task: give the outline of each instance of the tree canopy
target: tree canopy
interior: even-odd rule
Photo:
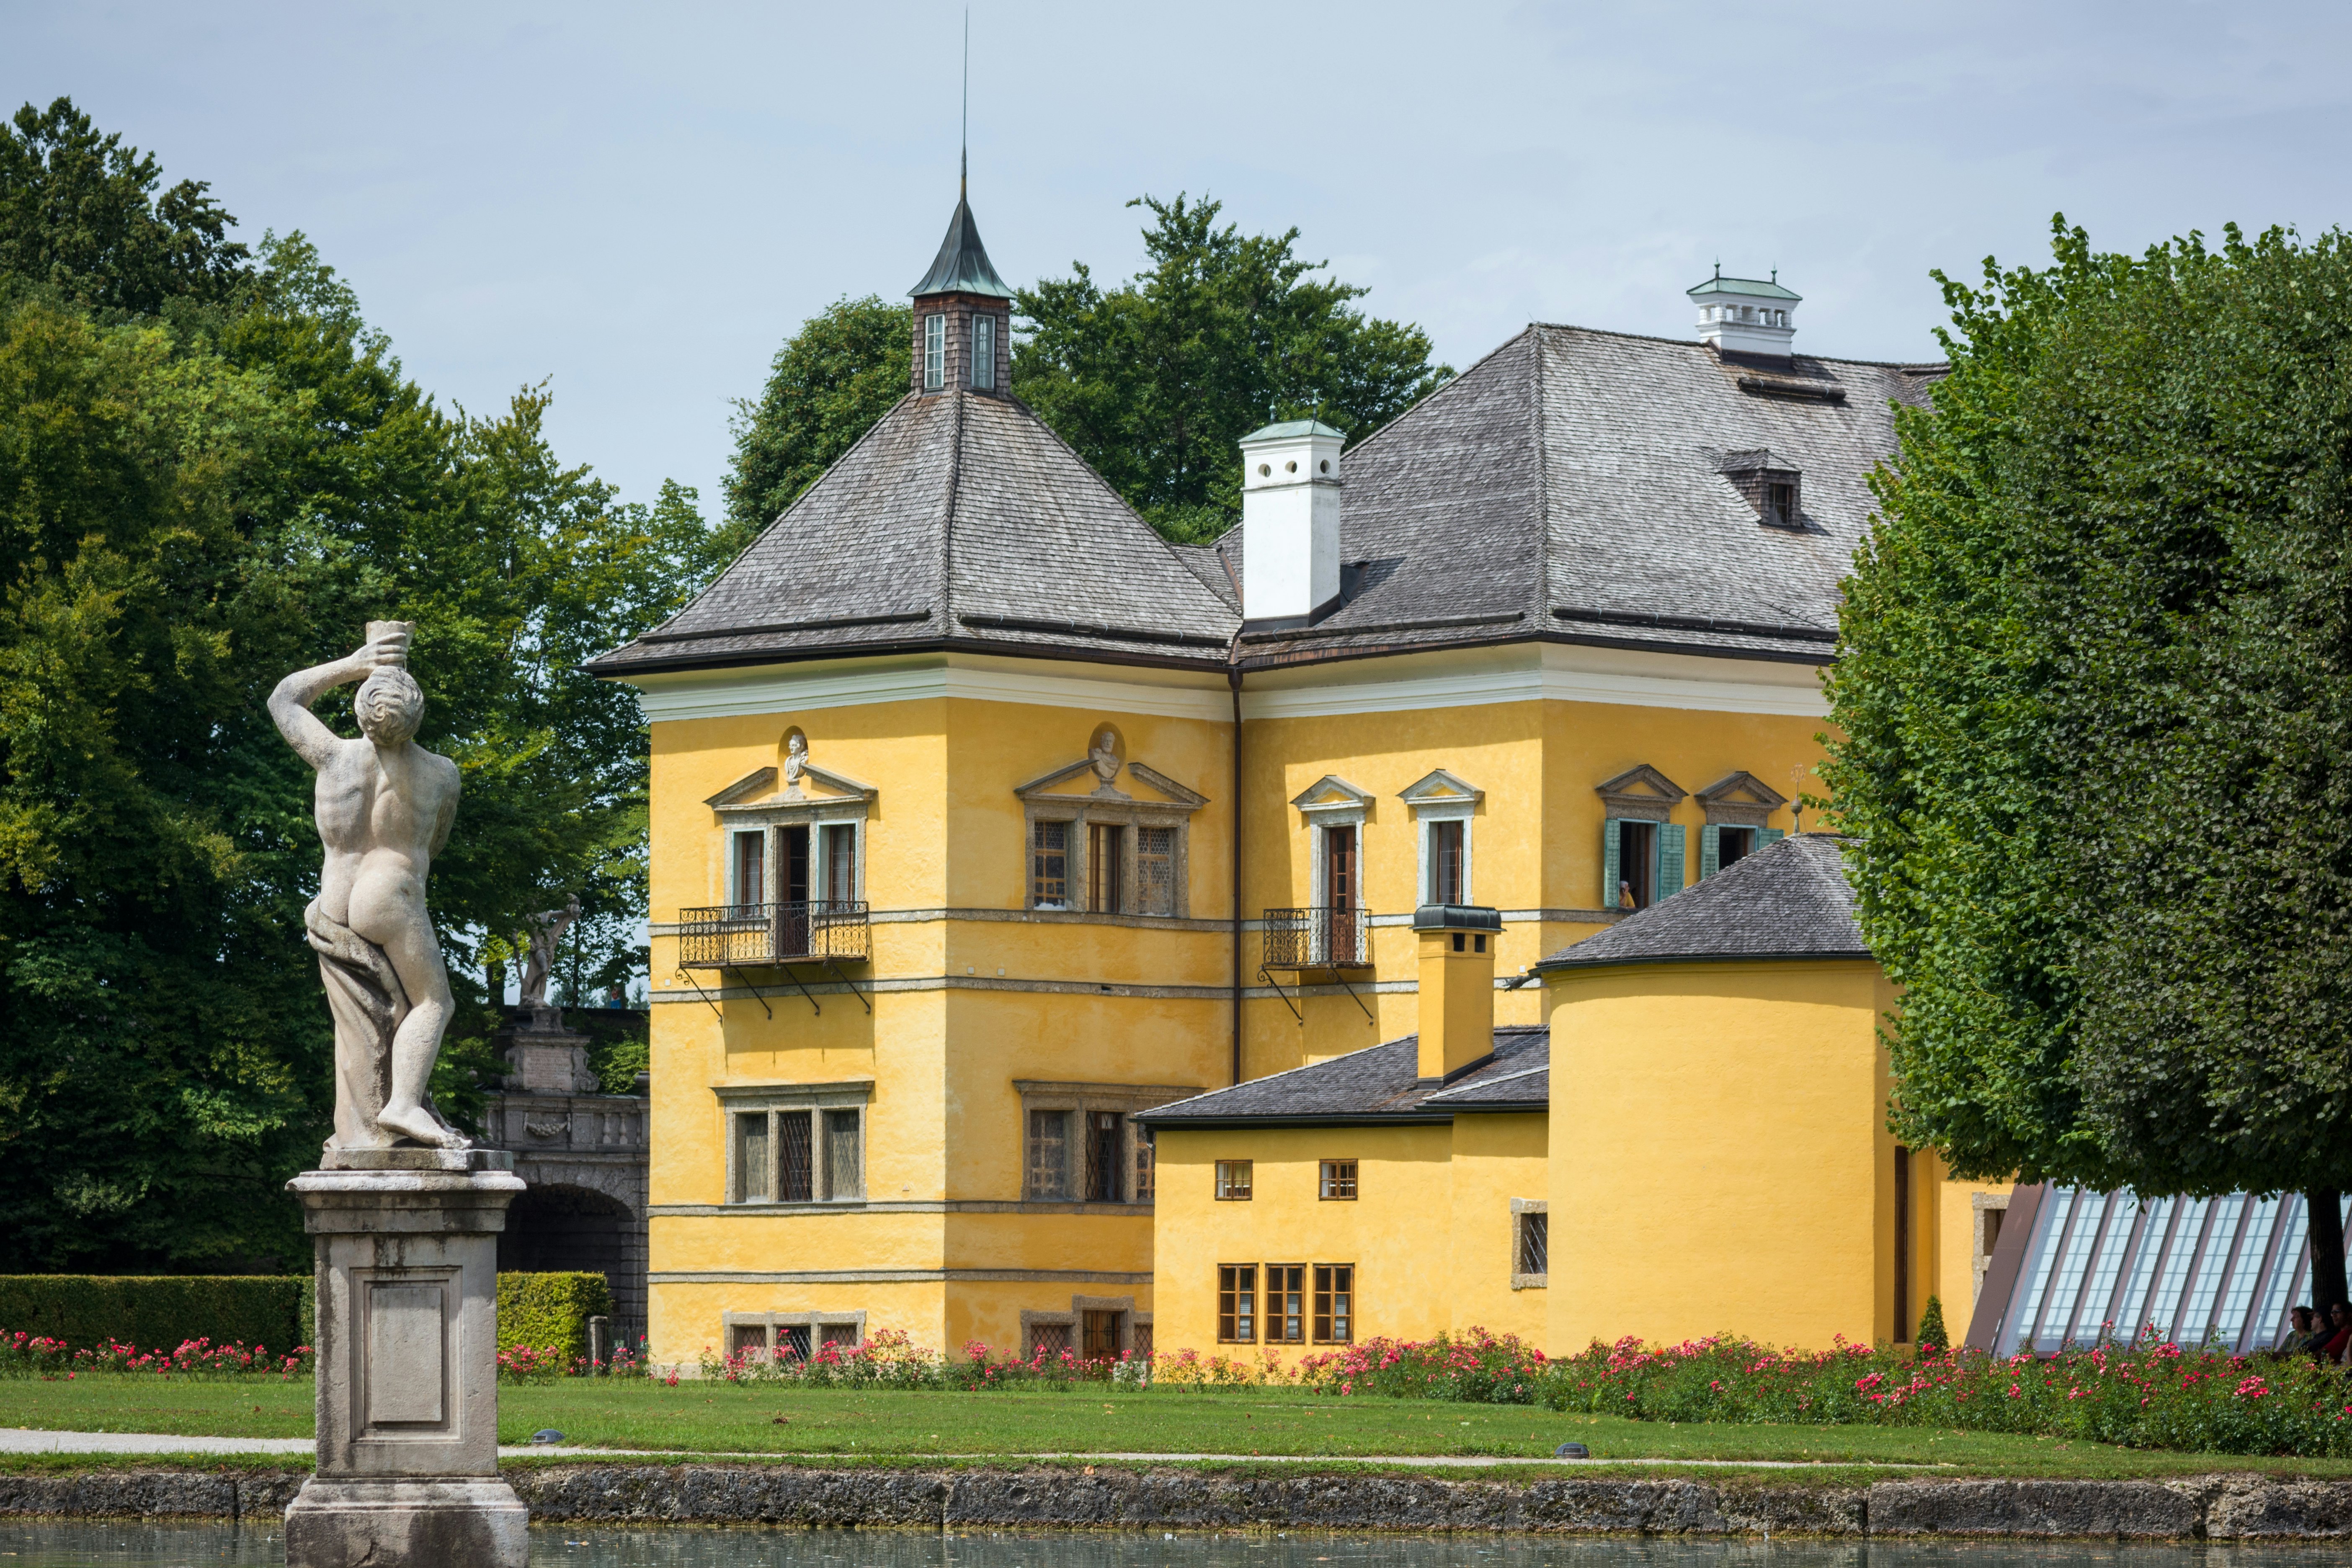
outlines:
[[[1897,1135],[1942,1149],[1958,1173],[2181,1194],[2298,1190],[2313,1194],[2319,1299],[2343,1299],[2335,1194],[2352,1183],[2352,238],[2334,230],[2309,243],[2279,230],[2209,249],[2196,235],[2132,256],[2102,254],[2061,220],[2050,268],[1986,270],[1978,288],[1945,280],[1953,373],[1935,388],[1933,409],[1899,415],[1900,453],[1876,482],[1884,516],[1859,557],[1842,616],[1842,656],[1829,685],[1839,738],[1824,773],[1849,832],[1862,927],[1904,997],[1893,1039]]]
[[[1166,536],[1180,541],[1209,540],[1239,519],[1242,471],[1235,443],[1265,423],[1318,417],[1357,440],[1396,416],[1452,376],[1419,327],[1368,317],[1350,304],[1369,289],[1317,275],[1328,264],[1297,255],[1297,230],[1245,237],[1235,224],[1217,225],[1221,203],[1138,197],[1155,220],[1142,232],[1150,265],[1139,276],[1106,292],[1081,262],[1068,278],[1045,279],[1016,297],[1024,330],[1013,347],[1013,389]]]
[[[275,733],[263,701],[281,675],[357,647],[368,618],[410,618],[428,705],[420,741],[460,763],[466,797],[431,895],[463,1006],[435,1091],[461,1113],[488,1059],[488,1000],[473,966],[534,911],[578,892],[600,931],[598,984],[635,963],[625,939],[643,909],[646,740],[630,694],[581,674],[579,660],[669,614],[709,571],[714,546],[688,490],[667,486],[655,506],[624,505],[585,468],[562,465],[543,439],[544,392],[527,388],[493,416],[441,411],[365,327],[352,292],[300,236],[267,237],[252,255],[218,238],[232,221],[188,182],[155,197],[156,161],[96,132],[64,100],[0,138],[0,207],[9,226],[0,287],[0,1268],[218,1266],[307,1252],[283,1181],[314,1159],[331,1103],[331,1029],[300,914],[320,874],[308,771]],[[346,700],[321,703],[321,717],[352,734]]]
[[[840,300],[809,321],[777,352],[760,398],[739,400],[732,426],[737,443],[726,485],[726,543],[740,551],[908,392],[911,374],[911,308],[870,296]]]
[[[1431,361],[1432,344],[1418,327],[1366,317],[1351,304],[1366,289],[1315,276],[1325,265],[1296,255],[1297,229],[1276,236],[1244,236],[1235,225],[1218,226],[1219,203],[1139,198],[1155,220],[1143,233],[1150,267],[1107,291],[1085,266],[1018,294],[1012,389],[1167,537],[1184,542],[1213,538],[1240,517],[1239,438],[1272,420],[1318,416],[1359,439],[1402,412],[1454,374]],[[761,397],[738,404],[736,447],[727,488],[727,543],[740,550],[907,393],[910,374],[911,310],[873,297],[838,301],[810,320],[778,351]]]

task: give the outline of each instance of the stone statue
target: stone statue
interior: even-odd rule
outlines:
[[[465,1149],[471,1142],[441,1121],[428,1103],[428,1081],[454,1004],[425,895],[431,859],[446,845],[461,785],[456,763],[415,744],[424,709],[423,691],[406,668],[413,623],[369,622],[366,645],[348,658],[288,676],[273,691],[268,707],[282,736],[316,772],[314,816],[325,850],[320,891],[305,910],[309,944],[317,952],[335,1024],[337,1094],[332,1150],[383,1149],[404,1140],[436,1148]],[[359,680],[353,706],[362,739],[340,739],[309,710],[320,695]]]
[[[783,774],[784,784],[788,790],[798,791],[809,762],[807,742],[803,735],[795,730],[787,736]]]
[[[1088,753],[1090,763],[1098,779],[1097,793],[1110,793],[1122,763],[1116,749],[1117,738],[1112,731],[1107,729],[1099,733],[1095,745]]]
[[[547,910],[529,917],[530,950],[520,985],[521,1005],[535,1014],[553,1012],[547,1000],[547,986],[564,931],[581,917],[581,906],[575,894],[562,909]]]

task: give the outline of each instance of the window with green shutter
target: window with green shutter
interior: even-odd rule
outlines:
[[[1686,829],[1682,824],[1657,824],[1654,834],[1655,865],[1653,881],[1654,899],[1662,900],[1682,890],[1686,879]]]
[[[1642,909],[1654,902],[1664,884],[1662,868],[1671,837],[1675,870],[1669,890],[1679,890],[1682,880],[1682,828],[1649,820],[1613,818],[1604,822],[1602,906],[1608,909]]]

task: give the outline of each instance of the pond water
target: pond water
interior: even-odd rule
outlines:
[[[533,1568],[2341,1568],[2345,1555],[2338,1546],[2046,1545],[1983,1542],[1826,1544],[1749,1541],[1549,1540],[1528,1538],[1039,1532],[940,1535],[928,1532],[719,1529],[571,1530],[538,1526],[530,1532]],[[0,1568],[282,1568],[282,1540],[277,1530],[232,1525],[0,1524]]]

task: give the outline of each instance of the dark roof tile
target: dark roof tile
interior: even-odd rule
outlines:
[[[1548,1101],[1549,1027],[1538,1026],[1496,1027],[1494,1055],[1446,1085],[1423,1085],[1417,1079],[1419,1037],[1408,1036],[1347,1055],[1152,1109],[1136,1119],[1155,1128],[1243,1121],[1436,1120],[1462,1111],[1525,1108]]]
[[[1773,843],[1726,868],[1538,963],[1538,972],[1622,964],[1753,958],[1822,959],[1871,957],[1853,917],[1853,895],[1843,864],[1839,836],[1802,833]]]

